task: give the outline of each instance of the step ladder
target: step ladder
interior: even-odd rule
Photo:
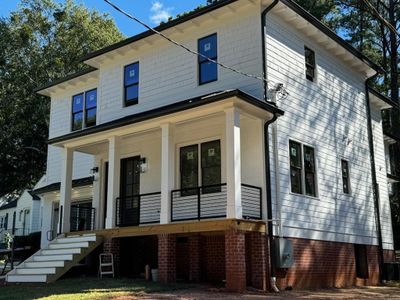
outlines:
[[[109,253],[103,253],[99,255],[99,275],[101,279],[103,276],[104,275],[112,275],[113,279],[114,277],[114,269],[113,254]]]

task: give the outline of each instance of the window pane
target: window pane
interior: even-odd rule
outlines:
[[[200,64],[199,68],[200,68],[199,80],[200,84],[202,84],[217,80],[217,64],[210,62],[207,61]]]
[[[292,167],[301,168],[301,148],[300,144],[296,142],[290,141],[290,146],[289,144],[290,150],[290,164]]]
[[[96,107],[88,110],[86,110],[86,126],[88,127],[97,125],[96,124]]]
[[[315,171],[315,164],[314,153],[314,149],[306,146],[304,146],[304,167],[306,172],[309,172],[314,173]]]
[[[97,89],[86,92],[85,97],[86,103],[86,107],[85,105],[86,110],[92,108],[93,108],[97,106]]]
[[[297,193],[301,194],[302,193],[302,189],[301,170],[296,168],[291,167],[291,190],[293,193]]]
[[[180,161],[181,183],[181,189],[189,188],[198,186],[198,145],[192,145],[190,146],[182,147],[180,150]]]
[[[202,186],[216,185],[221,183],[221,161],[220,140],[214,141],[201,144],[201,154],[202,176]],[[207,188],[202,190],[203,193],[211,193],[220,192],[222,188],[218,187]]]
[[[75,113],[83,110],[83,94],[81,94],[73,96],[72,112]]]
[[[342,168],[342,174],[343,192],[347,194],[351,193],[350,192],[349,185],[349,176],[348,163],[346,160],[342,160],[341,162]]]
[[[314,173],[311,173],[306,171],[305,176],[305,186],[306,194],[310,196],[316,196],[315,183],[315,177]]]
[[[132,65],[125,66],[124,78],[124,82],[125,86],[137,83],[139,82],[139,63],[133,63],[135,64],[130,64]]]
[[[306,64],[312,66],[310,67],[315,67],[315,55],[314,51],[313,51],[310,49],[306,47],[305,48],[305,58]]]
[[[73,114],[73,126],[72,130],[75,130],[82,129],[83,121],[83,114],[84,113],[81,112]]]
[[[127,87],[125,90],[125,98],[126,102],[133,101],[138,99],[138,85],[134,85]]]
[[[199,40],[198,44],[199,50],[198,48],[199,53],[211,59],[213,59],[217,57],[217,34],[213,34],[213,35],[203,38]],[[206,59],[200,56],[199,57],[199,61],[202,62],[207,61]]]

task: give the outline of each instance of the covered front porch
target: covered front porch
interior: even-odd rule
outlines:
[[[124,118],[124,122],[117,120],[94,127],[79,133],[75,132],[63,138],[56,139],[52,144],[61,147],[63,152],[58,222],[57,233],[65,233],[84,230],[88,231],[193,221],[220,219],[236,219],[260,220],[266,218],[266,206],[264,146],[264,124],[280,112],[275,107],[237,91],[230,91],[177,103],[155,112],[146,112]],[[80,152],[93,155],[95,159],[93,189],[93,197],[90,205],[77,205],[71,202],[73,162],[74,152]]]

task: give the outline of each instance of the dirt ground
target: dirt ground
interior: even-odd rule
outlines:
[[[205,288],[201,288],[196,288],[164,293],[144,294],[133,297],[120,297],[115,299],[121,300],[142,299],[163,299],[167,300],[171,299],[188,300],[234,299],[246,299],[250,300],[267,299],[351,299],[400,299],[400,288],[396,287],[367,287],[359,288],[337,289],[314,290],[302,291],[283,291],[278,294],[273,294],[271,293],[265,294],[254,292],[249,292],[242,294],[237,294],[227,293],[222,290],[204,287]]]

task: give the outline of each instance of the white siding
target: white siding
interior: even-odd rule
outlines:
[[[278,120],[278,145],[280,168],[280,197],[282,205],[283,235],[289,236],[357,243],[376,243],[376,235],[369,154],[366,111],[364,89],[364,79],[326,51],[270,14],[267,19],[267,49],[268,79],[274,82],[283,82],[289,93],[288,98],[277,103],[285,111],[285,115]],[[290,190],[290,181],[288,147],[289,139],[293,139],[315,147],[317,171],[318,198],[292,194]],[[305,44],[316,52],[317,78],[315,83],[305,80],[304,49]],[[349,159],[352,195],[346,195],[342,193],[341,170],[341,158]],[[276,203],[274,190],[274,202]]]
[[[371,114],[373,131],[374,143],[375,164],[376,166],[377,180],[379,187],[379,193],[381,225],[382,230],[383,248],[393,250],[393,238],[392,225],[390,204],[389,200],[388,185],[386,169],[385,153],[385,149],[383,135],[382,124],[381,111],[373,107]]]

